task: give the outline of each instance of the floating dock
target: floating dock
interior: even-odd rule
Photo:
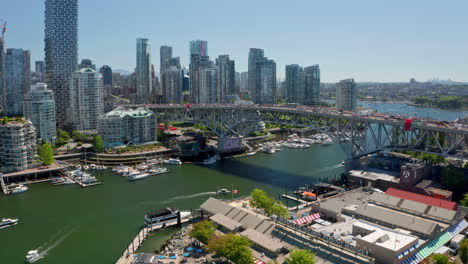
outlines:
[[[75,179],[72,181],[74,181],[82,187],[88,187],[102,184],[104,182],[97,182],[88,184],[82,183],[84,182],[77,180],[79,179]]]

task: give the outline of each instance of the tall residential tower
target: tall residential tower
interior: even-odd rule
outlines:
[[[356,84],[354,80],[355,79],[344,79],[346,80],[341,80],[337,85],[336,97],[337,107],[344,110],[348,110],[352,111],[356,108],[357,98],[357,93]]]
[[[7,49],[5,60],[5,70],[6,86],[4,90],[6,106],[5,111],[6,115],[11,116],[23,116],[23,107],[24,95],[29,91],[31,83],[30,60],[30,54],[29,50],[15,49]]]
[[[137,80],[136,95],[136,103],[143,104],[151,103],[152,81],[151,74],[150,47],[150,45],[147,38],[138,38],[136,46],[136,76]]]

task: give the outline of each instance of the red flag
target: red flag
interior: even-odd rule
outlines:
[[[191,105],[190,104],[186,104],[187,109],[190,109]]]
[[[235,194],[239,193],[239,191],[237,190],[233,190],[234,195]]]

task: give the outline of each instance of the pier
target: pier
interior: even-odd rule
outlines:
[[[168,227],[178,225],[177,219],[174,220],[155,224],[148,227],[143,228],[132,241],[120,257],[116,264],[129,264],[133,263],[134,259],[134,254],[138,249],[149,234],[154,231]],[[181,219],[180,224],[189,222],[193,218],[189,217],[187,218]]]

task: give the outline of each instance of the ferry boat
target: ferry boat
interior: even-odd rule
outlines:
[[[40,259],[41,257],[38,252],[38,250],[32,250],[28,252],[26,258],[26,263],[32,263]]]
[[[182,163],[180,159],[176,158],[175,159],[173,158],[166,160],[163,161],[164,164],[169,165],[181,165]]]
[[[19,220],[17,219],[3,218],[1,222],[0,223],[0,229],[12,226],[17,224]]]
[[[141,173],[131,176],[128,177],[128,180],[133,181],[142,179],[146,178],[150,176],[150,174],[146,173]]]
[[[28,187],[24,185],[19,185],[15,187],[11,190],[11,194],[17,194],[22,193],[28,191]]]
[[[178,210],[174,208],[165,208],[160,210],[159,210],[145,215],[145,223],[146,225],[150,225],[167,222],[168,221],[173,221],[177,219],[179,212],[181,220],[186,218],[190,216],[192,214],[189,212],[181,212]]]

